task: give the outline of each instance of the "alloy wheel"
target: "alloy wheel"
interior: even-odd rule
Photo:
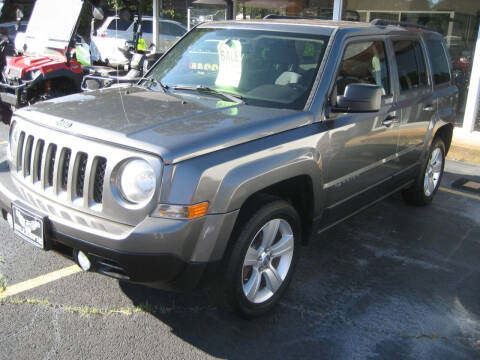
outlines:
[[[437,187],[438,184],[441,177],[442,170],[443,166],[443,157],[442,150],[437,147],[432,152],[430,156],[429,161],[427,165],[424,180],[424,192],[427,197],[431,196]]]
[[[272,297],[282,285],[287,276],[291,266],[294,252],[294,237],[292,228],[286,220],[278,218],[269,221],[257,232],[248,248],[244,259],[242,271],[242,286],[245,297],[252,303],[263,303]]]

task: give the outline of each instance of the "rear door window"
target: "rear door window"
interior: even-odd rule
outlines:
[[[393,45],[396,59],[401,91],[406,91],[423,87],[428,85],[428,78],[425,58],[419,41],[413,40],[394,40]]]
[[[359,83],[377,85],[383,88],[383,94],[390,94],[390,86],[388,64],[384,42],[380,40],[374,41],[366,41],[354,42],[347,45],[340,67],[336,82],[337,88],[337,95],[344,95],[346,86],[353,83]]]
[[[435,85],[441,85],[439,84],[449,83],[451,80],[451,76],[447,58],[446,53],[443,46],[441,42],[437,40],[427,40],[426,43],[432,65],[433,75],[433,80]]]
[[[128,28],[131,24],[131,22],[120,19],[113,19],[110,23],[107,28],[109,30],[117,30],[124,31],[128,29]]]
[[[170,35],[177,36],[182,36],[185,34],[186,30],[178,25],[173,23],[168,23],[168,32]]]
[[[164,35],[175,36],[183,36],[183,34],[187,31],[176,24],[164,21],[160,21],[159,24],[159,33]]]
[[[151,20],[142,20],[142,32],[144,33],[151,34],[153,31],[153,21]]]
[[[170,24],[168,22],[164,22],[160,21],[159,24],[159,33],[163,35],[172,35],[171,32]]]

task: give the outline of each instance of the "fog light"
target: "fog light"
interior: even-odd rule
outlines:
[[[78,251],[77,256],[77,261],[82,270],[87,271],[91,268],[91,263],[87,256],[84,252],[80,251]]]

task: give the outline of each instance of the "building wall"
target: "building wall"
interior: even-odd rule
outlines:
[[[435,10],[439,11],[442,10],[454,10],[474,15],[480,10],[480,0],[440,0],[437,4],[430,0],[417,0],[413,1],[403,0],[377,1],[379,0],[344,0],[344,7],[349,9],[366,10],[404,10],[402,11],[411,10],[428,10],[426,11]]]

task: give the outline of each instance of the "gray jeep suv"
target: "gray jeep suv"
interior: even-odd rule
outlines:
[[[77,94],[40,103],[16,112],[11,124],[7,158],[0,165],[0,203],[3,215],[19,237],[45,250],[53,249],[76,260],[84,270],[93,270],[118,279],[174,290],[186,290],[206,285],[220,302],[246,316],[257,316],[271,309],[284,294],[298,260],[300,248],[314,235],[399,190],[408,202],[419,206],[429,203],[437,190],[442,176],[445,156],[450,146],[457,89],[453,83],[450,61],[442,37],[435,32],[399,26],[323,21],[278,19],[274,20],[210,23],[197,26],[168,51],[138,84]]]

